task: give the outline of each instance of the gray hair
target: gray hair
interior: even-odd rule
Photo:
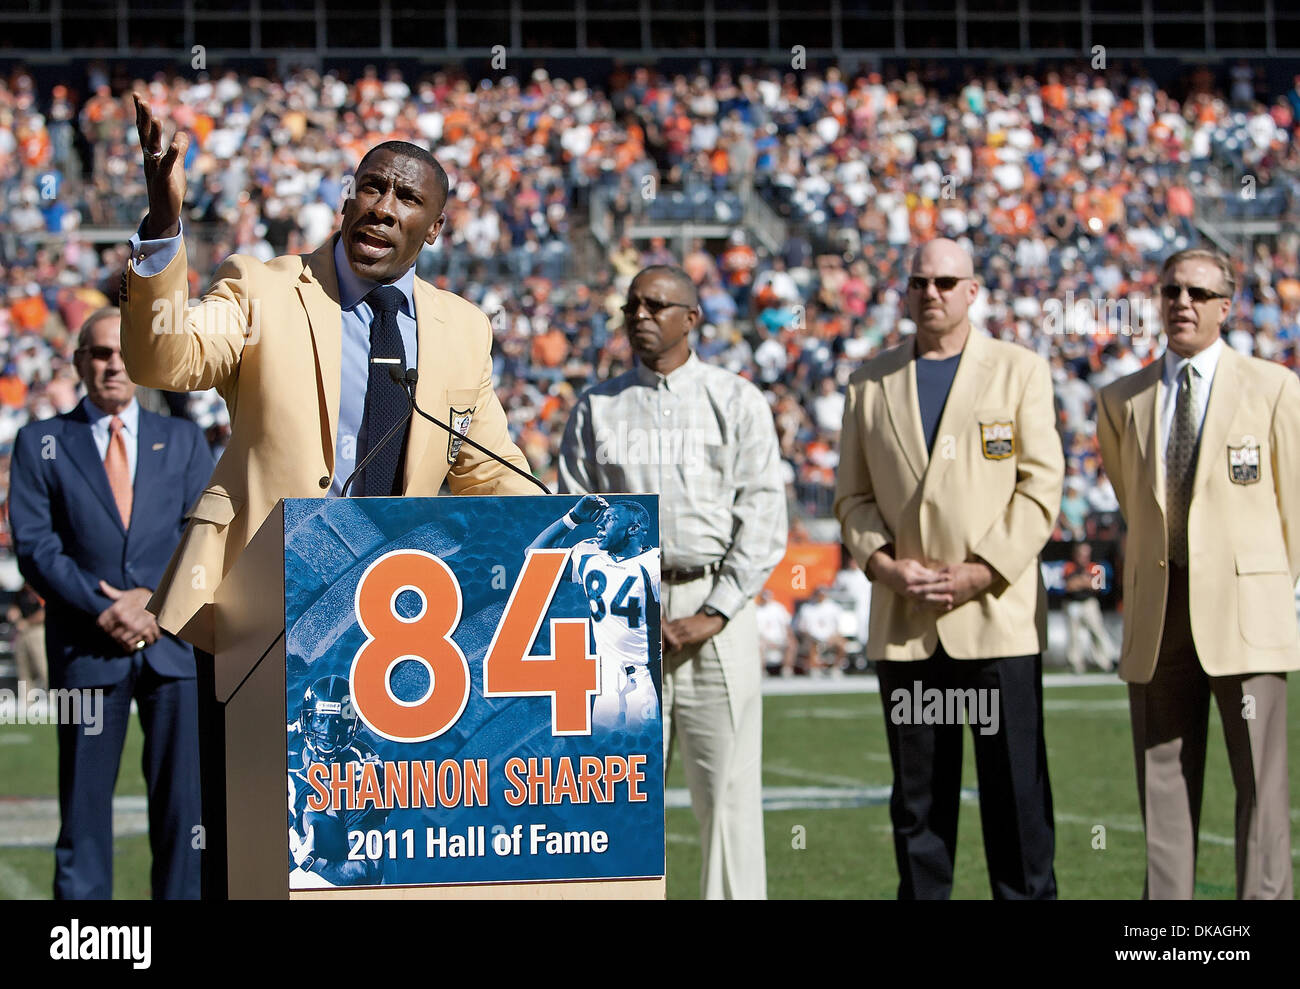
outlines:
[[[1163,263],[1160,274],[1162,278],[1178,263],[1185,260],[1206,260],[1216,265],[1220,270],[1227,294],[1231,297],[1235,296],[1236,288],[1236,277],[1231,261],[1223,254],[1215,250],[1204,248],[1189,248],[1177,252],[1169,256]]]
[[[77,339],[77,349],[84,349],[87,345],[94,327],[100,322],[110,318],[120,318],[121,314],[119,306],[107,306],[96,310],[89,314],[82,324]]]

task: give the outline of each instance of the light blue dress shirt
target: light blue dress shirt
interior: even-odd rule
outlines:
[[[339,496],[344,483],[355,467],[357,450],[364,440],[364,408],[369,375],[370,324],[374,314],[364,297],[380,283],[359,278],[350,267],[340,237],[335,236],[333,252],[338,281],[341,309],[341,383],[338,430],[336,436],[336,465],[328,496]],[[129,239],[136,272],[144,277],[151,277],[161,272],[178,253],[184,228],[174,237],[143,241],[139,230]],[[398,314],[398,324],[404,347],[408,368],[417,366],[417,337],[414,297],[415,269],[413,265],[393,285],[402,292],[403,302]],[[132,439],[127,448],[134,450]]]
[[[117,414],[123,423],[122,434],[126,450],[128,468],[131,481],[134,485],[137,464],[139,415],[140,409],[138,402],[133,398],[128,406]],[[90,423],[93,439],[102,462],[106,458],[111,440],[111,415],[100,408],[87,397],[82,398],[82,405]]]

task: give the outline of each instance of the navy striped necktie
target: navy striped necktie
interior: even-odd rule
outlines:
[[[409,401],[405,388],[391,377],[390,368],[395,367],[400,373],[406,370],[406,357],[397,317],[404,294],[394,286],[384,285],[374,289],[365,297],[374,314],[370,328],[370,359],[364,418],[364,444],[360,444],[357,454],[358,462],[378,443],[409,409]],[[356,484],[362,496],[381,496],[400,495],[403,486],[402,470],[406,440],[405,432],[390,441],[364,469]]]

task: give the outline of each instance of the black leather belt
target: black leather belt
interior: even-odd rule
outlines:
[[[661,580],[671,582],[687,582],[699,579],[717,573],[720,569],[720,563],[715,562],[707,565],[697,567],[665,570],[661,571]]]

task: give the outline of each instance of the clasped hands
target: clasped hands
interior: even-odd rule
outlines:
[[[947,613],[972,599],[989,588],[997,576],[987,564],[979,560],[950,564],[934,569],[915,559],[895,559],[883,550],[878,550],[868,561],[868,574],[881,581],[901,597],[928,606],[941,613]]]
[[[161,635],[155,617],[145,608],[153,592],[146,588],[120,590],[100,579],[99,589],[114,602],[96,617],[98,626],[129,654],[156,642]]]
[[[720,617],[699,613],[665,623],[662,627],[662,639],[669,649],[676,650],[705,642],[720,632],[725,625],[725,621]]]

